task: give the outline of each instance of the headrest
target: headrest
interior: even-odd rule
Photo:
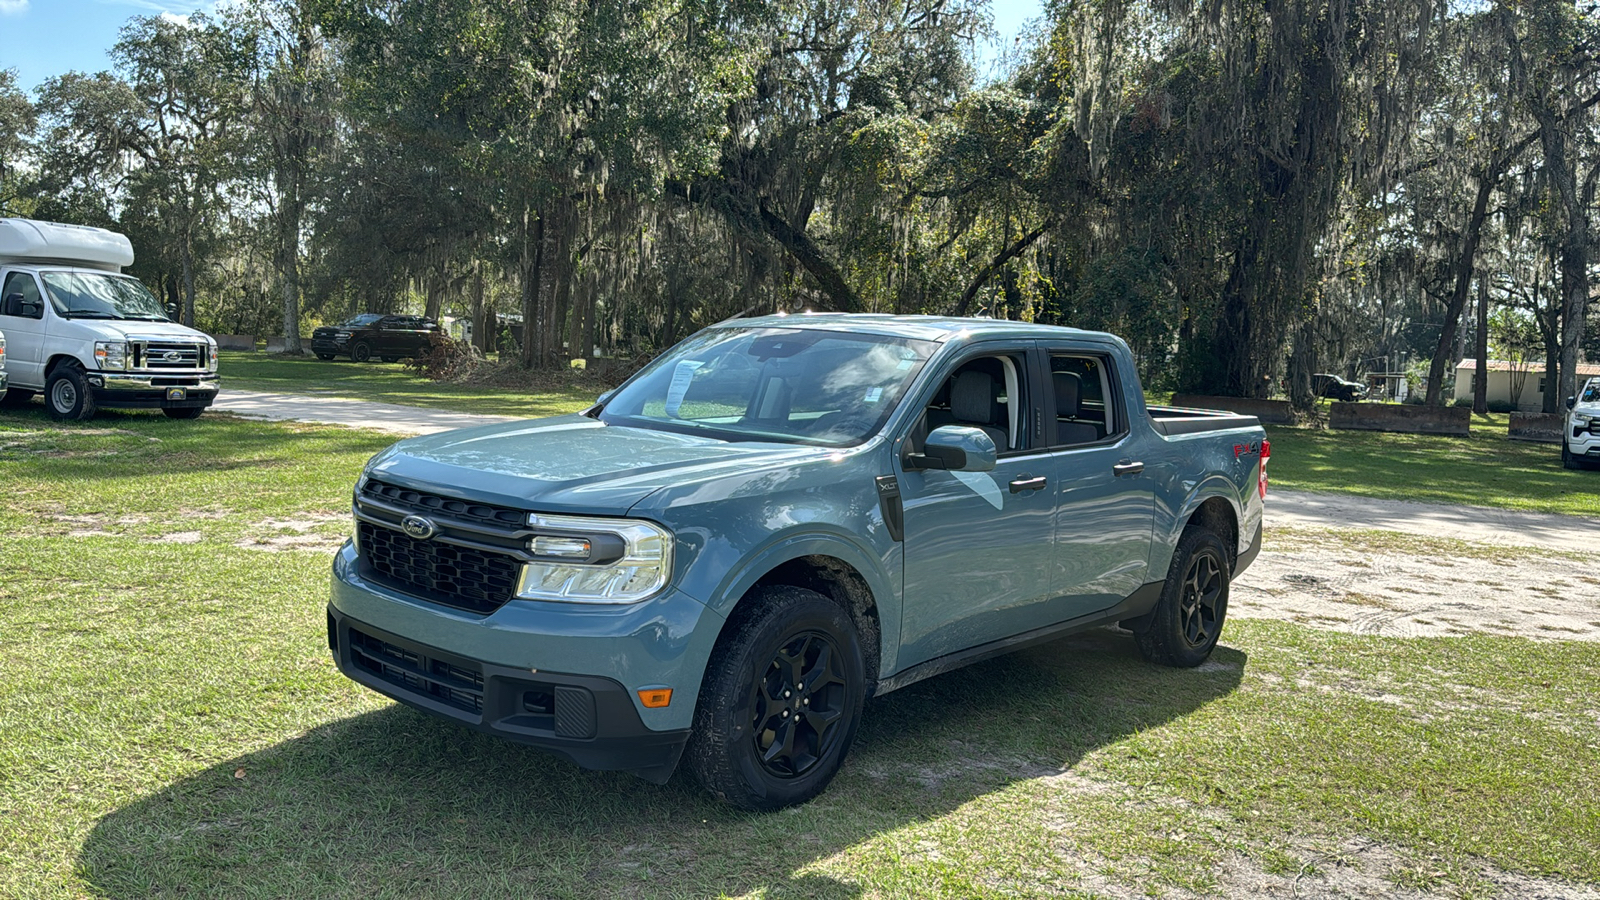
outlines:
[[[967,371],[958,375],[951,389],[951,413],[959,421],[991,425],[994,421],[993,378],[984,372]]]
[[[1070,372],[1053,372],[1053,381],[1056,399],[1056,415],[1060,417],[1075,418],[1079,415],[1081,392],[1081,382],[1079,376]]]

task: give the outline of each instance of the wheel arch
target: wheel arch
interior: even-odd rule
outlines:
[[[49,358],[44,368],[44,377],[47,381],[60,365],[67,364],[76,364],[87,371],[88,367],[74,355],[69,353],[56,353]]]
[[[885,634],[898,635],[898,620],[883,601],[893,595],[884,575],[870,564],[871,558],[854,544],[835,537],[817,534],[793,537],[767,549],[729,578],[718,592],[721,600],[711,606],[725,618],[721,631],[726,632],[752,591],[765,586],[788,585],[815,591],[834,600],[846,610],[857,630],[866,666],[869,697],[886,662],[892,664],[893,650],[885,643]]]

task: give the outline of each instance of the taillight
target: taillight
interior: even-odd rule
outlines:
[[[1264,500],[1268,491],[1268,479],[1267,466],[1270,456],[1270,441],[1262,440],[1261,447],[1259,473],[1259,495]]]

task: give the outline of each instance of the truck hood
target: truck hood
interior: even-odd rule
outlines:
[[[401,441],[373,458],[365,473],[374,478],[418,490],[437,490],[495,504],[553,513],[621,515],[656,490],[774,466],[786,467],[830,457],[833,449],[758,442],[731,442],[690,435],[608,425],[579,414],[469,428]]]
[[[150,339],[166,341],[197,342],[208,342],[209,338],[201,332],[178,323],[136,320],[72,319],[73,325],[95,333],[96,338],[104,340]]]

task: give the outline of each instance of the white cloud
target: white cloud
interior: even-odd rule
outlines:
[[[188,26],[190,22],[189,16],[176,14],[169,11],[163,11],[159,16],[162,20],[182,26]]]
[[[29,8],[30,4],[30,0],[0,0],[0,15],[19,15],[26,12]]]

